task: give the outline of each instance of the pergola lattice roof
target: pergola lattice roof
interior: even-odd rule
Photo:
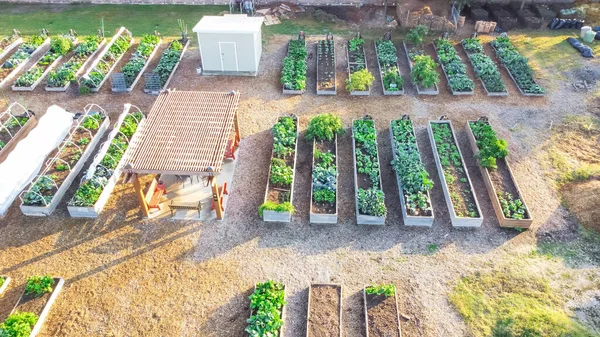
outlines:
[[[234,131],[234,126],[240,94],[235,92],[224,93],[218,92],[168,91],[159,95],[150,112],[135,144],[131,144],[131,151],[128,170],[133,173],[152,174],[204,175],[216,174],[220,172],[228,141]]]

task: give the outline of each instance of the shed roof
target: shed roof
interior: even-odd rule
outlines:
[[[234,120],[237,116],[237,110],[240,94],[235,92],[205,92],[183,91],[168,91],[160,94],[147,117],[145,125],[141,128],[138,140],[130,146],[131,153],[127,170],[132,173],[153,174],[202,175],[218,174],[221,170],[227,143],[234,129]]]
[[[264,17],[249,17],[244,14],[234,14],[236,15],[214,16],[204,16],[193,29],[194,32],[199,33],[222,33],[245,34],[252,34],[256,32],[260,32]]]

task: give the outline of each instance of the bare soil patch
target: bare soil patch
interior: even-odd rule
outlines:
[[[308,337],[333,337],[340,336],[340,309],[341,287],[330,285],[312,285],[310,297],[310,318],[308,328]]]
[[[368,321],[368,329],[370,337],[401,337],[398,333],[398,314],[396,307],[395,297],[392,296],[388,297],[381,295],[376,295],[366,294],[366,302]]]

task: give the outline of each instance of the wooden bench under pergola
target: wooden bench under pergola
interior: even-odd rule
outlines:
[[[168,91],[160,94],[147,117],[145,125],[138,131],[139,136],[134,143],[130,144],[130,153],[125,171],[130,174],[144,215],[149,217],[149,202],[155,189],[151,186],[147,194],[144,194],[138,175],[143,174],[187,176],[198,176],[208,178],[212,191],[212,196],[217,219],[223,219],[222,193],[225,188],[218,186],[215,177],[221,173],[223,160],[234,152],[240,140],[240,133],[237,112],[240,94],[236,92],[214,92]]]

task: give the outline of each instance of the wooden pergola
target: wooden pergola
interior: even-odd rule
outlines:
[[[228,148],[237,147],[240,140],[240,133],[237,112],[240,94],[236,92],[205,92],[183,91],[167,91],[160,94],[147,117],[146,122],[138,131],[139,135],[135,143],[130,144],[130,153],[126,170],[132,177],[135,189],[145,216],[149,216],[148,200],[152,195],[156,186],[156,178],[152,183],[147,193],[144,193],[138,178],[140,174],[196,176],[207,177],[210,181],[217,219],[222,219],[223,215],[221,192],[214,176],[221,174],[223,161]]]

